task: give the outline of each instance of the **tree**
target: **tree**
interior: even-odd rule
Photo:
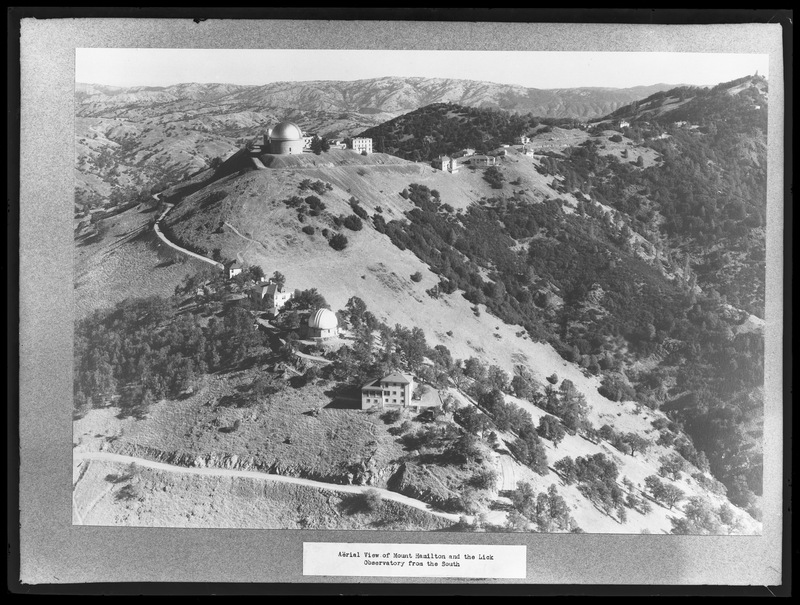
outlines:
[[[511,493],[510,498],[515,509],[521,514],[530,519],[535,518],[536,512],[536,493],[531,484],[520,480],[517,484],[517,489]]]
[[[468,432],[475,435],[481,434],[490,427],[490,423],[484,414],[480,413],[473,406],[466,406],[455,411],[453,415],[454,421],[461,426]]]
[[[669,478],[673,480],[679,480],[681,477],[681,472],[685,470],[686,466],[685,460],[679,454],[675,454],[670,457],[663,456],[658,460],[661,464],[658,472],[661,476]]]
[[[680,489],[670,484],[664,484],[661,501],[671,509],[685,496],[684,492]]]
[[[259,265],[248,265],[243,273],[247,276],[248,279],[255,281],[259,281],[263,279],[265,275],[261,266]]]
[[[650,441],[634,433],[629,433],[625,435],[624,440],[630,447],[632,457],[638,452],[644,454],[651,445],[652,445]]]
[[[483,178],[490,184],[493,189],[501,189],[503,186],[504,176],[500,170],[500,169],[495,166],[490,166],[485,170]]]
[[[319,155],[323,152],[322,146],[322,142],[320,138],[315,134],[311,142],[310,148],[313,153]]]
[[[464,374],[469,377],[474,379],[477,382],[481,382],[485,380],[486,374],[486,369],[478,358],[471,357],[464,362]]]
[[[555,448],[562,441],[566,434],[564,429],[558,419],[550,415],[541,417],[537,431],[540,437],[547,439],[553,442]]]
[[[507,392],[509,389],[509,378],[506,372],[496,365],[493,365],[489,367],[487,374],[487,384],[489,388],[498,390],[502,392]]]
[[[360,231],[363,227],[363,223],[361,219],[354,214],[353,214],[346,217],[343,221],[343,225],[347,228],[353,231]]]
[[[480,456],[481,451],[478,439],[475,435],[469,432],[465,432],[455,443],[452,450],[453,454],[464,462],[469,462],[473,461]]]
[[[285,285],[286,279],[284,275],[278,271],[275,271],[271,279],[277,286],[279,290],[283,289]]]
[[[297,295],[291,300],[293,309],[307,309],[314,311],[323,308],[330,308],[325,298],[320,294],[316,288],[310,288],[312,289],[303,290],[297,293]]]
[[[559,460],[554,463],[554,469],[560,474],[567,485],[574,483],[578,480],[576,465],[571,457],[568,456]]]
[[[348,246],[348,241],[347,237],[342,234],[336,233],[329,241],[329,245],[334,249],[338,251],[344,250]]]

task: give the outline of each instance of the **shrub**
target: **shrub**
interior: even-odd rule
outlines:
[[[370,512],[374,512],[379,509],[382,501],[382,494],[374,489],[367,489],[361,496],[362,511]]]
[[[402,418],[402,414],[401,410],[397,409],[398,410],[391,410],[387,411],[380,416],[383,421],[387,424],[393,424]]]
[[[352,209],[355,215],[356,215],[361,219],[366,220],[370,217],[367,212],[359,203],[354,197],[351,197],[349,201]]]
[[[342,234],[336,233],[329,241],[329,245],[334,249],[338,251],[344,250],[348,246],[348,241],[347,237]]]
[[[418,271],[416,272],[410,276],[411,280],[418,283],[422,280],[422,276],[421,272]]]
[[[349,229],[355,231],[360,231],[363,227],[363,222],[358,216],[354,215],[348,215],[343,221],[343,225]]]
[[[609,137],[609,140],[613,142],[618,143],[622,142],[622,137],[618,134],[616,134]]]
[[[307,225],[302,228],[303,232],[309,235],[313,235],[315,231],[314,227],[310,226],[311,225]]]
[[[497,472],[492,469],[484,468],[475,473],[469,480],[469,485],[479,489],[489,490],[493,489],[497,482]]]

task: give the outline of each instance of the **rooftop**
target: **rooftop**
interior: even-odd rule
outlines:
[[[380,382],[397,382],[405,384],[410,384],[411,380],[405,376],[399,373],[392,373],[380,379]]]

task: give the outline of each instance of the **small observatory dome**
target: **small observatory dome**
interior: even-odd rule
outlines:
[[[308,325],[312,330],[322,330],[326,331],[331,330],[335,330],[338,326],[338,322],[336,316],[332,311],[323,308],[316,311],[316,312],[309,316]]]

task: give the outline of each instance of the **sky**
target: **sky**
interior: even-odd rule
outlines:
[[[78,48],[76,52],[76,82],[120,86],[166,86],[179,83],[220,83],[260,85],[278,81],[353,80],[388,76],[453,78],[485,81],[536,88],[607,87],[620,88],[661,83],[671,84],[712,85],[752,74],[768,75],[768,54],[607,52],[451,51],[377,50],[182,49]]]

